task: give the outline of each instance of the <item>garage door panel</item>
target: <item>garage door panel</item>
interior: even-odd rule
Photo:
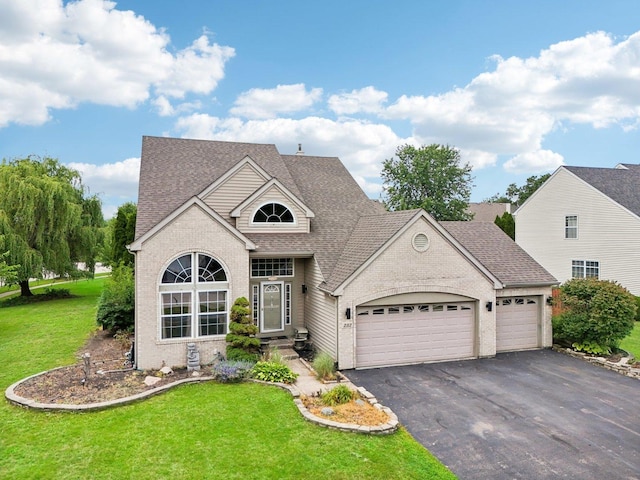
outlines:
[[[403,305],[358,309],[356,325],[356,367],[382,366],[466,358],[474,357],[475,322],[472,303],[457,304],[417,305],[411,306]]]
[[[540,314],[541,310],[540,305],[540,297],[511,297],[498,299],[496,303],[497,307],[496,314],[496,348],[498,352],[536,348],[540,346],[539,336]]]

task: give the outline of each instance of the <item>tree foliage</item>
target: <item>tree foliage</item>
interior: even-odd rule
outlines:
[[[127,202],[119,207],[115,219],[111,224],[110,241],[110,252],[108,260],[109,264],[113,266],[120,264],[134,266],[134,256],[125,248],[134,241],[135,229],[137,210],[137,205],[131,202]]]
[[[258,327],[254,324],[250,314],[249,301],[244,297],[239,297],[234,303],[231,309],[230,316],[229,332],[226,336],[226,340],[229,344],[226,350],[228,360],[236,360],[257,361],[259,352],[260,340],[254,336],[258,331]]]
[[[77,271],[76,262],[85,262],[92,272],[101,239],[101,227],[103,223],[100,200],[95,196],[86,196],[79,172],[61,165],[56,159],[30,157],[9,161],[3,160],[0,168],[0,251],[8,251],[7,264],[17,266],[17,280],[21,287],[23,295],[31,295],[28,285],[28,278],[41,278],[45,270],[60,275],[71,275]]]
[[[462,165],[459,151],[454,147],[432,144],[418,148],[408,145],[397,147],[396,157],[384,161],[382,173],[385,197],[384,202],[388,210],[403,210],[422,208],[439,221],[448,220],[470,220],[472,216],[467,210],[472,187],[471,166],[467,163]]]
[[[532,176],[528,177],[525,184],[521,186],[517,186],[515,183],[511,183],[507,188],[504,195],[497,194],[485,200],[485,201],[493,203],[510,203],[516,208],[522,205],[550,176],[550,173],[538,176]]]
[[[496,216],[494,223],[500,228],[508,235],[509,235],[511,239],[515,240],[515,221],[513,216],[508,212],[504,212],[502,216]]]
[[[5,252],[4,254],[0,254],[0,284],[11,284],[17,281],[17,271],[20,265],[8,265],[4,259],[8,256],[9,252]]]
[[[97,323],[107,330],[115,333],[120,330],[129,331],[134,328],[135,318],[135,290],[133,269],[129,266],[121,265],[112,270],[112,274],[106,281],[98,304],[98,308],[96,317]]]
[[[632,332],[636,311],[635,298],[623,287],[612,281],[600,280],[593,278],[571,279],[560,287],[561,313],[553,317],[553,330],[554,340],[562,343],[571,344],[578,349],[593,352],[604,352],[616,347],[621,340]]]

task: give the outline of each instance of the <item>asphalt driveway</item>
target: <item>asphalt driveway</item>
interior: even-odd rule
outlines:
[[[344,372],[355,384],[363,386],[397,414],[400,421],[414,437],[435,455],[461,479],[640,479],[640,380],[629,378],[575,358],[548,350],[499,354],[496,358]]]

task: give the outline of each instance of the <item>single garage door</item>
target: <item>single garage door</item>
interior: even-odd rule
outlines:
[[[468,358],[475,357],[475,319],[473,302],[403,305],[358,307],[356,311],[356,368],[409,364]]]
[[[496,349],[498,352],[528,349],[539,347],[540,344],[539,339],[540,297],[518,297],[498,298],[496,302]]]

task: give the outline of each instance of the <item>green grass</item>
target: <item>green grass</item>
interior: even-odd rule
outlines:
[[[631,334],[621,341],[620,347],[633,355],[636,359],[640,359],[640,322],[635,322],[634,328]]]
[[[389,436],[368,436],[329,430],[304,421],[291,399],[290,394],[274,387],[248,383],[231,385],[208,383],[181,386],[160,396],[131,405],[93,413],[49,413],[25,410],[0,401],[0,479],[116,479],[125,478],[148,479],[199,479],[220,478],[257,479],[268,478],[322,479],[407,478],[451,479],[456,478],[404,430]],[[24,377],[50,368],[75,362],[75,354],[95,327],[95,308],[103,280],[69,283],[70,291],[79,297],[29,305],[0,308],[0,388],[4,389],[10,384]]]

